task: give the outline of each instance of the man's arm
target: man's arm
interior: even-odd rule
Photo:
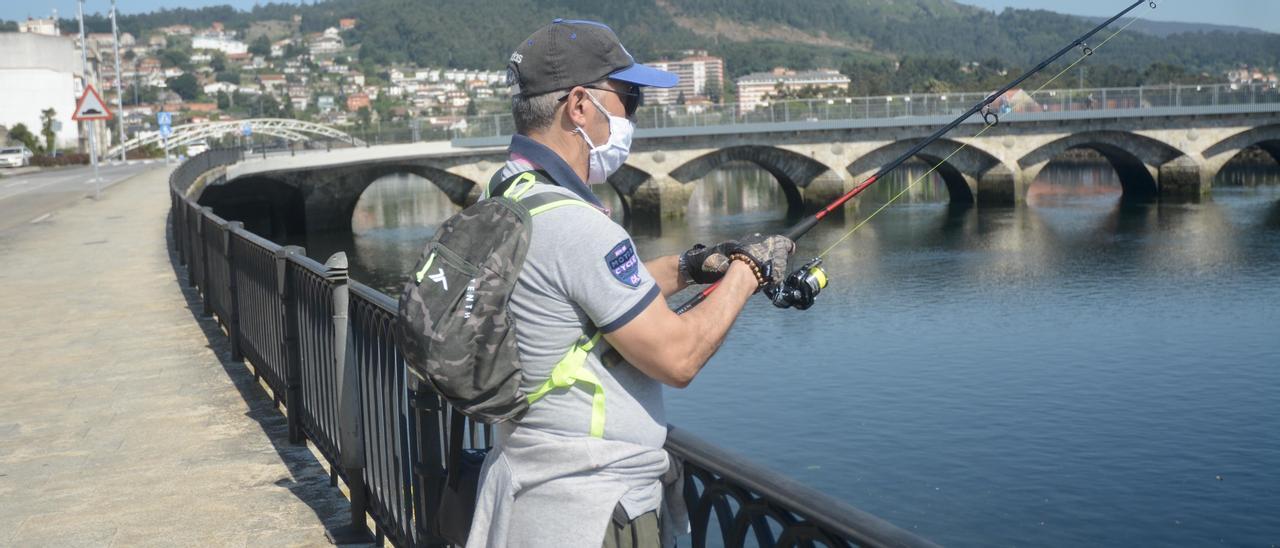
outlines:
[[[605,334],[606,340],[630,363],[652,378],[674,387],[682,388],[688,385],[703,366],[718,349],[747,300],[758,289],[758,282],[749,266],[736,260],[732,263],[716,291],[697,307],[682,315],[675,314],[666,303],[667,282],[679,285],[676,276],[676,257],[664,257],[650,262],[670,260],[670,268],[664,263],[657,265],[661,270],[652,271],[663,293],[663,298],[656,299],[637,316],[616,331]]]
[[[647,261],[643,264],[659,287],[663,297],[668,297],[688,287],[679,271],[679,256],[672,255],[660,257]]]

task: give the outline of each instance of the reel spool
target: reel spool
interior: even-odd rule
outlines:
[[[828,285],[828,279],[825,270],[821,268],[822,258],[815,258],[787,276],[781,285],[773,290],[772,295],[768,295],[774,305],[779,308],[795,308],[799,310],[804,310],[809,308],[813,305],[817,295]]]

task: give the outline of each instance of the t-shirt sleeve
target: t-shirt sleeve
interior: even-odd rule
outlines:
[[[633,241],[624,229],[602,214],[578,208],[564,208],[568,222],[560,248],[560,284],[569,299],[582,309],[602,332],[607,333],[617,330],[639,315],[660,293],[658,286],[643,264]]]

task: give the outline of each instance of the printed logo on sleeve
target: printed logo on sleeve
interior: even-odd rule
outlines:
[[[618,281],[632,288],[636,288],[640,285],[642,280],[639,268],[639,260],[635,253],[631,240],[623,240],[612,249],[605,257],[605,262],[611,273]]]

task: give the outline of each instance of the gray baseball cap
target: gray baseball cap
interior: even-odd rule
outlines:
[[[592,83],[607,78],[642,86],[669,88],[676,85],[678,78],[675,74],[637,63],[622,45],[613,30],[606,25],[598,22],[582,20],[555,19],[552,23],[536,31],[518,46],[509,59],[507,83],[518,86],[517,93],[527,97]]]

